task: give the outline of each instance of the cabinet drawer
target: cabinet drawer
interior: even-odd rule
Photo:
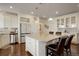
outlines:
[[[35,55],[35,39],[30,38],[26,37],[26,50],[27,50],[33,55]]]

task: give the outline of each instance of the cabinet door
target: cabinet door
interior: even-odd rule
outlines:
[[[73,16],[71,18],[71,24],[75,24],[76,22],[76,18],[77,17]]]
[[[4,26],[10,28],[14,28],[18,26],[18,20],[16,15],[12,15],[12,14],[5,13],[4,16]]]
[[[5,14],[4,17],[4,26],[7,27],[11,27],[11,16],[9,14]]]
[[[71,27],[76,27],[76,16],[71,16]]]
[[[32,55],[35,55],[36,54],[35,49],[36,49],[35,46],[35,39],[30,39],[30,50]]]
[[[64,18],[61,18],[61,25],[64,25]]]
[[[18,19],[17,15],[11,15],[11,27],[16,28],[18,27]]]
[[[35,49],[35,39],[34,39],[27,37],[26,38],[26,50],[28,51],[33,55],[35,55],[36,54]]]
[[[2,43],[1,36],[0,34],[0,49],[2,47]]]
[[[69,26],[70,24],[70,20],[69,22],[70,18],[68,17],[66,17],[65,21],[66,19],[66,27],[71,27]]]
[[[65,19],[63,18],[61,18],[61,27],[65,27]]]
[[[2,13],[0,13],[0,28],[3,28],[4,26],[4,21]]]
[[[60,19],[57,19],[57,27],[61,26],[60,25]]]
[[[29,51],[30,51],[30,44],[29,39],[26,35],[25,39],[26,43],[26,50]]]

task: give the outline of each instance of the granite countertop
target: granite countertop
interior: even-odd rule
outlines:
[[[12,32],[15,31],[16,28],[10,28],[4,27],[6,28],[0,28],[0,35],[9,35],[11,31]],[[16,32],[16,34],[17,34],[17,33]]]
[[[11,32],[0,32],[0,35],[7,35]]]
[[[42,33],[38,33],[36,34],[30,34],[26,35],[26,37],[34,39],[41,41],[47,42],[51,40],[55,40],[55,39],[60,37],[61,36],[65,36],[65,34],[63,35],[54,35]]]

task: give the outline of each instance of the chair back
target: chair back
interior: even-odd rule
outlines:
[[[54,32],[50,31],[49,34],[54,34]]]
[[[70,35],[66,41],[65,46],[65,48],[68,48],[66,49],[70,48],[72,39],[73,39],[74,35]]]
[[[61,35],[63,33],[59,32],[56,32],[56,35]]]
[[[64,45],[67,38],[67,36],[64,36],[59,38],[60,40],[58,44],[57,51],[59,56],[60,55],[64,53]]]

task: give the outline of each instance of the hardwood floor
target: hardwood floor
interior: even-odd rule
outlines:
[[[25,44],[13,44],[15,45],[10,45],[0,50],[0,56],[32,56],[30,53],[25,51]]]
[[[25,44],[13,44],[15,45],[10,45],[0,50],[0,56],[32,56],[30,53],[25,51]],[[72,56],[79,56],[79,45],[73,45],[71,46],[72,52]]]
[[[72,56],[79,56],[79,45],[73,45],[72,44],[71,49]]]

